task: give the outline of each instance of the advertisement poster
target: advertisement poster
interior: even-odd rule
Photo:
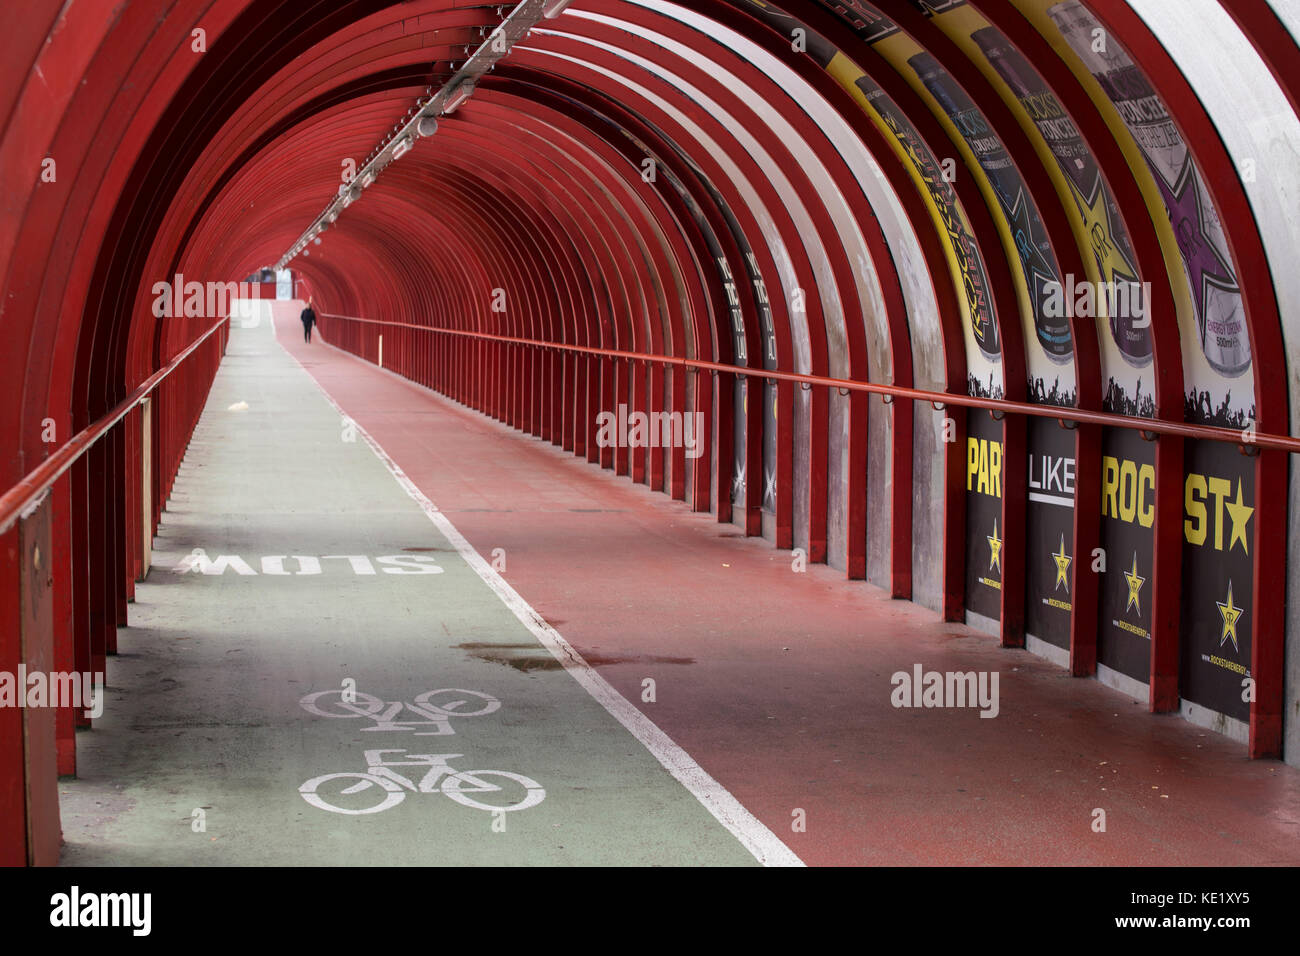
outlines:
[[[1028,493],[1026,575],[1026,633],[1065,650],[1069,650],[1072,583],[1081,564],[1084,573],[1090,573],[1091,555],[1076,557],[1073,548],[1073,525],[1075,501],[1075,432],[1061,427],[1055,420],[1035,417],[1028,420],[1029,447],[1027,487]]]
[[[1251,355],[1241,293],[1219,216],[1194,157],[1157,92],[1125,50],[1077,0],[1069,0],[1046,11],[1067,42],[1097,80],[1151,172],[1181,256],[1190,308],[1179,310],[1185,385],[1184,418],[1190,422],[1244,430],[1255,418]],[[1219,713],[1246,721],[1250,711],[1243,681],[1249,677],[1253,567],[1250,557],[1254,462],[1230,444],[1188,440],[1185,448],[1183,582],[1180,691],[1183,698]]]
[[[971,37],[1033,121],[1069,185],[1077,212],[1082,219],[1099,281],[1107,291],[1142,288],[1123,218],[1089,148],[1053,93],[1024,57],[993,27],[977,30]],[[1143,316],[1112,314],[1108,296],[1073,295],[1065,296],[1077,304],[1087,305],[1090,313],[1105,313],[1105,333],[1098,336],[1102,351],[1103,374],[1109,379],[1104,390],[1105,408],[1119,413],[1150,416],[1155,404],[1142,402],[1142,372],[1150,365],[1152,354],[1149,332]],[[1077,288],[1088,280],[1074,276],[1070,286]]]
[[[966,609],[994,621],[999,620],[1002,583],[1002,508],[1003,466],[1002,425],[984,411],[970,410],[967,421],[966,485],[967,495],[966,538]]]
[[[1154,548],[1155,486],[1155,446],[1130,429],[1108,429],[1103,436],[1101,542],[1106,565],[1101,580],[1101,601],[1097,650],[1099,664],[1145,685],[1150,681],[1151,583]]]
[[[850,93],[884,133],[894,141],[898,153],[907,164],[930,209],[946,247],[948,263],[963,314],[963,329],[966,346],[969,394],[1000,399],[1004,394],[1000,337],[985,265],[963,208],[938,159],[897,104],[856,62],[800,21],[769,5],[754,3],[752,12],[783,32],[799,29],[804,31],[808,55]],[[867,42],[874,43],[898,33],[897,26],[872,7],[856,2],[831,7]]]

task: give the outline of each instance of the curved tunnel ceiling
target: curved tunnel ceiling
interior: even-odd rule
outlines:
[[[973,393],[1176,418],[1184,394],[1188,419],[1285,433],[1284,385],[1281,365],[1251,360],[1290,347],[1278,314],[1298,293],[1285,260],[1294,227],[1278,211],[1295,170],[1269,158],[1296,130],[1285,62],[1252,56],[1250,37],[1279,41],[1265,4],[1239,4],[1241,29],[1212,1],[1175,18],[1157,3],[693,3],[587,1],[537,25],[481,83],[472,99],[391,169],[293,264],[336,312],[708,358],[945,389],[967,376]],[[117,23],[72,16],[35,61],[84,57],[86,82],[61,90],[22,88],[10,127],[10,165],[33,162],[14,147],[60,160],[59,179],[10,200],[2,249],[10,264],[10,322],[32,318],[31,356],[56,326],[115,343],[81,364],[109,363],[98,387],[120,392],[193,337],[183,322],[148,322],[152,283],[173,274],[231,280],[276,261],[339,188],[346,159],[356,164],[501,21],[503,7],[427,3],[379,4],[131,4]],[[1151,283],[1145,316],[1088,322],[1069,316],[1064,302],[1083,280]],[[715,295],[720,278],[754,289],[736,314]],[[58,373],[26,401],[64,406]],[[1231,72],[1203,69],[1230,35]],[[79,242],[31,243],[33,236],[83,228]],[[119,86],[94,81],[127,63],[131,77]],[[495,287],[514,307],[490,311]],[[195,28],[205,30],[206,52],[192,51]]]
[[[1298,14],[1293,3],[1213,0],[842,0],[575,0],[557,18],[541,20],[478,84],[473,96],[389,168],[290,264],[329,314],[1099,411],[1277,435],[1292,434],[1300,278],[1290,259],[1299,242]],[[445,2],[202,0],[135,2],[111,10],[42,1],[3,38],[6,130],[0,160],[7,190],[0,225],[6,338],[20,356],[0,424],[10,485],[51,452],[40,431],[47,415],[74,429],[97,417],[206,329],[208,319],[153,315],[154,284],[173,278],[234,282],[281,259],[344,183],[501,22],[510,6]],[[743,405],[719,455],[743,448],[740,496],[696,487],[696,507],[739,508],[750,534],[771,514],[775,540],[938,604],[939,570],[896,549],[935,536],[944,470],[923,415],[867,416],[867,395],[835,396],[751,377],[763,400]],[[1264,450],[1255,487],[1256,526],[1286,521],[1287,456]],[[917,484],[918,514],[886,495],[889,483]],[[889,567],[866,565],[905,524]],[[1283,567],[1286,547],[1257,540],[1251,560],[1270,555]],[[861,467],[888,447],[888,470]],[[1026,460],[1008,441],[1007,474]],[[31,176],[53,158],[58,177]]]

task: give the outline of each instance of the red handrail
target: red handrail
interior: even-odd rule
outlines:
[[[83,454],[114,425],[146,397],[212,334],[228,321],[227,317],[219,320],[167,364],[141,383],[130,395],[106,414],[80,431],[0,497],[0,533],[6,532],[68,469]]]
[[[1243,431],[1215,426],[1197,425],[1173,420],[1147,419],[1075,408],[977,397],[959,393],[940,392],[823,376],[767,370],[685,358],[544,341],[464,330],[439,328],[400,322],[320,313],[325,317],[526,346],[729,373],[746,376],[879,394],[888,397],[930,402],[937,407],[956,405],[1006,413],[1024,414],[1067,421],[1133,429],[1142,432],[1144,437],[1164,434],[1238,444],[1245,453],[1247,448],[1266,448],[1300,454],[1300,438],[1257,432],[1248,439]]]

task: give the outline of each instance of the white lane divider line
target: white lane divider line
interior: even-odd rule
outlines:
[[[805,866],[801,859],[651,720],[611,686],[601,675],[492,568],[450,521],[410,479],[360,423],[354,423],[358,433],[401,486],[478,575],[578,683],[621,724],[764,866]],[[281,348],[311,378],[328,403],[341,415],[355,422],[332,398],[313,374],[280,342],[273,318],[271,327]]]

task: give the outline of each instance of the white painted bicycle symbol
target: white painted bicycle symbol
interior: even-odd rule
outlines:
[[[427,794],[442,793],[462,805],[491,812],[525,810],[542,802],[546,794],[540,784],[525,776],[511,772],[491,770],[455,771],[447,762],[463,756],[459,754],[410,754],[403,750],[365,750],[367,769],[363,771],[328,773],[309,780],[300,786],[300,793],[309,804],[323,810],[350,815],[378,813],[400,804],[409,792]],[[396,767],[428,767],[418,783],[391,768]],[[384,760],[384,754],[406,754],[407,760]],[[340,799],[359,794],[365,795],[357,800]]]
[[[365,717],[375,720],[375,726],[360,728],[363,732],[411,730],[416,736],[455,735],[450,719],[483,716],[494,712],[501,706],[498,699],[480,692],[453,688],[444,688],[420,693],[413,702],[386,701],[359,691],[344,692],[340,689],[313,692],[302,698],[299,704],[309,712],[322,717],[352,719]],[[417,715],[419,719],[400,721],[394,720],[403,708]],[[415,726],[433,726],[434,730],[414,731]]]

